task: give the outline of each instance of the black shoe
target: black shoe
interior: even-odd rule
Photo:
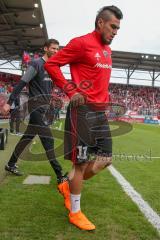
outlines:
[[[5,168],[5,170],[17,176],[22,176],[23,175],[18,169],[16,165],[11,167],[12,166],[6,165]]]
[[[63,175],[61,176],[63,177],[57,178],[57,183],[59,184],[69,180],[68,177],[68,172]]]

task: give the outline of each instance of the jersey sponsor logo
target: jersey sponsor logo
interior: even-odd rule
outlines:
[[[101,57],[99,53],[97,52],[94,57],[99,61],[99,60]]]
[[[95,67],[98,68],[111,69],[112,69],[112,65],[99,63],[97,63],[96,62]]]

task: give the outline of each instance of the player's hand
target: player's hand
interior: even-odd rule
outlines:
[[[85,98],[82,94],[78,93],[77,93],[75,94],[71,97],[71,98],[70,102],[72,107],[77,107],[81,105],[85,104]]]
[[[6,103],[5,105],[4,103],[4,107],[3,105],[1,112],[3,115],[7,115],[9,113],[10,109],[10,105]]]

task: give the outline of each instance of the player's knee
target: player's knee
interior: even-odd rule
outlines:
[[[112,164],[112,158],[110,157],[99,157],[98,160],[96,160],[94,165],[93,166],[92,170],[94,174],[96,174]]]
[[[111,165],[112,163],[112,157],[107,157],[106,160],[105,167],[107,167]]]

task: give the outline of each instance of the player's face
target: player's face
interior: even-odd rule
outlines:
[[[59,45],[58,44],[54,44],[52,43],[49,47],[45,47],[44,49],[48,57],[50,57],[54,55],[58,52],[59,48]]]
[[[103,43],[108,45],[111,44],[111,43],[114,38],[116,34],[117,36],[117,31],[119,30],[120,26],[120,20],[118,19],[113,15],[111,15],[109,20],[108,21],[104,21],[102,18],[101,21],[99,25],[99,28],[101,35]]]

